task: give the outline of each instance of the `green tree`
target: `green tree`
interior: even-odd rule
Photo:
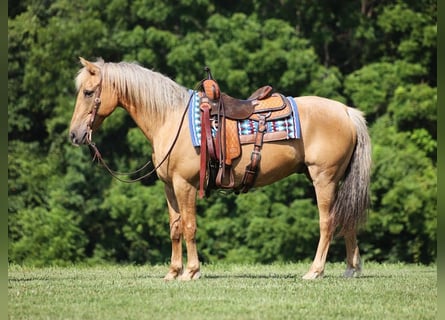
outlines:
[[[369,214],[369,221],[360,238],[364,257],[381,261],[433,262],[436,254],[436,195],[437,106],[436,69],[437,6],[435,1],[392,0],[383,2],[319,1],[216,1],[90,0],[75,3],[65,0],[9,2],[8,21],[8,121],[9,258],[11,262],[47,265],[83,261],[102,262],[165,263],[170,257],[168,218],[162,187],[155,175],[131,186],[114,180],[92,161],[87,148],[72,148],[68,140],[68,128],[75,101],[74,77],[79,68],[78,56],[91,59],[102,57],[107,61],[132,60],[167,75],[191,89],[204,77],[203,66],[210,66],[223,91],[237,97],[246,97],[259,86],[270,84],[278,91],[291,95],[319,95],[339,100],[366,112],[373,143],[372,207]],[[318,221],[313,188],[304,176],[291,176],[273,185],[240,196],[215,194],[198,203],[198,243],[203,261],[267,262],[311,259],[318,239]],[[110,167],[129,171],[136,169],[150,158],[151,147],[127,114],[119,108],[103,125],[94,137]],[[335,240],[330,250],[332,257],[344,258],[343,242]]]

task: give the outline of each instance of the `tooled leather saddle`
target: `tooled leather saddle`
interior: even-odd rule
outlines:
[[[201,198],[208,194],[213,189],[232,189],[238,192],[248,192],[254,185],[257,175],[261,158],[261,150],[264,142],[285,139],[285,137],[280,137],[281,132],[266,132],[266,126],[268,121],[289,117],[293,111],[286,98],[278,93],[272,93],[272,87],[267,85],[258,89],[245,100],[236,99],[220,91],[219,85],[212,76],[209,68],[205,68],[208,77],[202,81],[199,92],[201,116],[201,128],[200,177],[200,187],[199,194]],[[251,156],[251,160],[246,169],[240,186],[235,186],[234,175],[232,167],[233,160],[241,156],[241,144],[254,144]],[[248,135],[243,135],[241,140],[238,129],[238,120],[253,119],[257,124],[254,134]],[[211,133],[216,131],[216,135]]]

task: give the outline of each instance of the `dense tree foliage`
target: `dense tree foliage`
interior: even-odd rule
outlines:
[[[88,148],[73,148],[68,141],[68,129],[75,98],[74,78],[79,67],[78,56],[91,59],[101,57],[108,61],[134,61],[165,74],[185,86],[192,88],[203,76],[203,66],[209,65],[224,91],[234,96],[244,97],[261,85],[270,84],[277,90],[290,95],[318,95],[339,100],[364,111],[368,120],[373,146],[372,203],[367,224],[360,235],[363,257],[378,261],[434,262],[436,258],[436,153],[437,145],[436,122],[436,57],[437,9],[435,1],[392,0],[384,1],[289,1],[218,1],[90,0],[79,2],[65,0],[26,1],[9,2],[8,39],[8,65],[9,261],[41,265],[82,262],[164,263],[170,258],[168,217],[162,184],[154,176],[135,184],[125,184],[113,179],[91,161]],[[217,194],[198,202],[198,244],[202,261],[272,262],[312,259],[318,238],[318,217],[313,188],[304,176],[295,175],[269,186],[244,195]],[[105,157],[114,168],[135,169],[150,157],[151,147],[125,112],[119,109],[104,123],[96,137]],[[330,254],[331,260],[344,258],[343,242],[335,239]]]

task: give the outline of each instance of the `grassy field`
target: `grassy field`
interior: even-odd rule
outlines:
[[[167,271],[167,266],[76,266],[65,268],[36,268],[9,266],[8,275],[8,319],[14,319],[178,319],[380,319],[435,319],[437,310],[437,266],[366,263],[363,277],[352,279],[341,278],[344,264],[328,263],[324,279],[306,282],[301,278],[310,264],[293,264],[251,265],[206,265],[202,267],[203,276],[200,280],[191,282],[165,282],[161,279]]]

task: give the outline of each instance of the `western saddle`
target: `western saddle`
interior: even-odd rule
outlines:
[[[206,66],[207,78],[202,81],[199,92],[201,116],[201,142],[200,175],[200,189],[199,194],[201,198],[208,194],[213,189],[232,189],[236,192],[248,192],[255,182],[259,167],[263,142],[287,139],[285,134],[278,132],[267,132],[267,122],[288,117],[293,113],[291,107],[285,97],[278,93],[272,93],[272,87],[267,85],[258,89],[246,100],[237,99],[221,92],[219,86],[212,76],[209,68]],[[251,160],[245,171],[242,181],[239,186],[235,186],[234,176],[232,168],[232,162],[241,155],[241,144],[254,144]],[[238,120],[252,119],[256,124],[254,135],[244,135],[240,138],[238,126]],[[217,133],[212,136],[212,131]]]

